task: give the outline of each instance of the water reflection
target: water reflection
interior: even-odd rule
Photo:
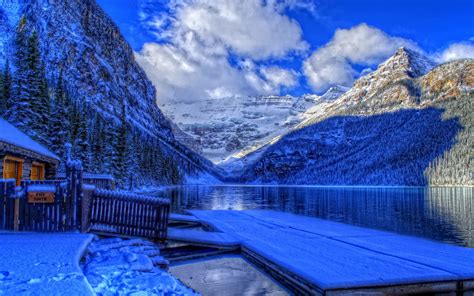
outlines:
[[[268,209],[295,213],[301,215],[312,216],[350,224],[392,231],[405,234],[415,235],[464,246],[474,247],[474,203],[473,196],[474,188],[457,187],[453,188],[397,188],[367,187],[276,187],[254,186],[186,186],[167,189],[163,194],[167,196],[172,196],[172,205],[173,211],[182,212],[187,209],[209,209],[213,210],[224,209],[240,210],[253,209]]]

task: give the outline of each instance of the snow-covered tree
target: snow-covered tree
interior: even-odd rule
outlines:
[[[0,89],[0,93],[2,100],[0,103],[0,108],[4,108],[0,110],[0,115],[4,115],[7,109],[9,109],[11,102],[11,96],[12,80],[9,59],[7,59],[2,73],[1,75],[2,79],[2,84]]]
[[[128,125],[126,117],[126,106],[124,103],[122,106],[122,112],[120,120],[120,125],[118,129],[117,135],[117,139],[115,149],[115,158],[113,162],[113,167],[114,171],[117,181],[118,185],[123,187],[126,180],[127,174],[127,156],[128,134]]]
[[[6,113],[7,119],[18,127],[26,132],[30,135],[34,135],[31,130],[35,116],[31,104],[30,79],[32,75],[29,62],[28,53],[28,43],[27,22],[25,17],[23,17],[17,26],[14,41],[14,60],[15,69],[13,83],[13,93],[11,97],[11,103]]]

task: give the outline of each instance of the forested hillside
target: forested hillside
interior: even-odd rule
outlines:
[[[324,115],[312,118],[288,135],[268,146],[242,176],[241,180],[256,183],[350,185],[474,185],[473,140],[474,60],[460,60],[438,66],[431,70],[429,61],[418,54],[402,48],[394,56],[372,73],[356,81],[352,89],[326,109]]]
[[[58,154],[64,157],[64,143],[72,142],[75,156],[82,160],[85,170],[89,172],[113,174],[121,187],[134,187],[146,184],[182,184],[187,176],[207,174],[213,168],[209,162],[177,142],[172,134],[170,125],[156,105],[155,90],[133,58],[133,52],[123,39],[115,26],[93,1],[74,1],[40,4],[35,1],[27,1],[21,4],[7,6],[0,9],[2,16],[2,28],[10,26],[10,35],[0,42],[5,50],[0,56],[1,77],[0,82],[0,115]]]

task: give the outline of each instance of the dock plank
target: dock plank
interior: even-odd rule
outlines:
[[[400,235],[393,233],[363,228],[325,220],[278,212],[264,211],[191,211],[197,218],[238,240],[244,246],[282,267],[325,290],[344,289],[361,287],[399,285],[474,279],[471,266],[474,266],[474,249],[468,249]]]
[[[190,229],[185,229],[169,227],[168,230],[168,239],[172,240],[183,241],[189,241],[203,244],[218,245],[222,246],[229,247],[239,246],[240,241],[233,237],[225,233],[213,232],[208,232]]]

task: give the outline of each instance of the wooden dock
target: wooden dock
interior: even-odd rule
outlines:
[[[474,295],[474,249],[460,247],[419,238],[343,224],[325,220],[279,212],[263,211],[189,211],[193,216],[207,225],[211,226],[222,233],[216,234],[190,230],[170,232],[170,238],[184,241],[218,245],[221,237],[223,245],[240,243],[243,255],[299,294],[340,295],[360,294],[383,295],[421,293],[455,295]]]

